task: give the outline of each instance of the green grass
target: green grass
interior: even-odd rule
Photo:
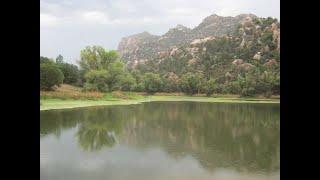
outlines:
[[[181,96],[153,96],[131,95],[135,98],[125,99],[116,98],[109,94],[105,94],[107,95],[102,99],[96,100],[84,100],[64,99],[66,100],[60,99],[41,99],[40,104],[40,110],[60,109],[73,108],[93,106],[110,105],[121,105],[138,104],[143,102],[162,101],[183,101],[204,102],[208,102],[231,103],[280,103],[279,99],[268,99],[246,98],[236,98],[214,97],[203,97]]]
[[[82,107],[94,106],[109,105],[117,105],[136,104],[141,102],[138,100],[72,100],[52,99],[44,99],[42,100],[41,101],[40,110],[59,109],[73,108]]]
[[[58,88],[54,91],[40,91],[40,110],[60,109],[71,108],[86,107],[91,106],[114,105],[121,105],[136,104],[144,102],[159,101],[183,101],[206,102],[222,102],[226,103],[230,102],[235,103],[280,103],[280,97],[275,97],[267,99],[265,98],[239,98],[238,95],[214,95],[210,97],[207,97],[203,94],[197,94],[193,96],[188,96],[181,93],[156,93],[151,96],[143,93],[116,91],[108,93],[94,92],[83,92],[81,88],[76,87],[69,85],[63,84]]]

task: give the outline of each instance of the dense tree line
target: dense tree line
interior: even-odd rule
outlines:
[[[63,56],[59,55],[55,61],[45,57],[40,57],[40,89],[49,90],[56,85],[64,83],[81,86],[87,91],[96,91],[107,92],[116,90],[131,91],[141,91],[150,93],[161,92],[183,92],[191,95],[197,93],[206,93],[208,96],[214,93],[219,93],[238,94],[242,96],[262,95],[269,97],[273,94],[280,94],[280,60],[279,51],[276,46],[271,32],[266,30],[257,35],[251,32],[256,37],[250,40],[250,45],[240,48],[242,35],[238,32],[235,33],[237,38],[232,38],[222,37],[206,43],[202,45],[206,48],[205,52],[199,54],[198,59],[196,63],[190,64],[190,54],[185,53],[185,56],[169,56],[163,59],[159,63],[159,59],[152,59],[142,64],[138,64],[136,68],[127,68],[118,55],[116,51],[108,51],[100,46],[89,46],[83,49],[80,53],[80,59],[78,63],[80,67],[64,62]],[[254,21],[254,25],[266,29],[273,23],[277,23],[277,20],[270,18]],[[261,54],[255,54],[263,48],[268,49]],[[240,66],[234,63],[235,59],[242,61]],[[250,36],[250,32],[246,32],[246,36]],[[259,60],[254,59],[255,56],[259,56]],[[184,46],[180,50],[185,51]],[[239,29],[244,28],[239,25]]]
[[[80,74],[79,70],[77,66],[69,63],[65,63],[63,60],[63,57],[64,56],[60,55],[56,58],[56,62],[52,59],[45,57],[40,56],[40,89],[43,90],[53,90],[54,87],[59,85],[63,83],[74,85],[79,85],[80,81]]]

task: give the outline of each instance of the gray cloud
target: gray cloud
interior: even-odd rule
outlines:
[[[42,56],[47,56],[53,58],[61,54],[70,62],[74,63],[79,56],[80,50],[88,45],[101,45],[109,49],[116,49],[121,38],[132,34],[147,31],[153,34],[160,35],[164,33],[170,28],[178,24],[182,24],[188,27],[192,28],[199,24],[204,18],[214,13],[223,16],[234,16],[243,13],[252,13],[264,17],[271,16],[280,19],[280,0],[215,0],[162,0],[160,1],[148,0],[53,0],[40,0],[40,52]]]

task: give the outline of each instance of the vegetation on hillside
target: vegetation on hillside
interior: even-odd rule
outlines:
[[[169,53],[164,56],[153,58],[132,68],[127,67],[119,56],[116,51],[109,51],[100,46],[89,46],[82,50],[80,55],[79,67],[65,62],[60,54],[55,61],[45,57],[40,57],[40,90],[53,90],[62,83],[76,85],[83,88],[83,91],[94,92],[131,91],[152,93],[161,92],[182,92],[192,95],[198,93],[203,93],[209,96],[214,93],[217,94],[235,94],[243,96],[249,96],[262,95],[266,97],[280,94],[280,64],[279,37],[278,33],[280,25],[276,19],[270,18],[259,18],[255,19],[250,19],[239,25],[234,35],[210,38],[200,43],[194,43],[174,49]]]

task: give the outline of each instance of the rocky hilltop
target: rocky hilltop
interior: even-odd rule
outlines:
[[[139,83],[144,78],[143,74],[152,73],[158,75],[162,78],[163,82],[162,91],[169,92],[185,91],[191,93],[202,92],[211,88],[217,93],[224,93],[239,94],[246,96],[253,94],[263,94],[266,98],[273,94],[280,94],[280,22],[276,19],[270,17],[266,18],[259,18],[252,15],[241,15],[236,17],[238,21],[231,17],[219,18],[216,14],[205,19],[200,25],[193,29],[189,29],[180,25],[170,30],[165,35],[157,37],[149,34],[146,39],[141,40],[140,36],[132,36],[122,42],[122,48],[128,47],[128,41],[136,43],[129,46],[130,51],[121,51],[123,58],[127,60],[127,66]],[[213,82],[212,87],[202,83],[203,80],[207,83]],[[199,83],[195,89],[189,87],[195,87],[195,83]],[[234,23],[233,25],[228,24],[227,22]],[[136,87],[144,87],[141,84]],[[220,20],[217,26],[218,19]]]
[[[193,33],[195,37],[200,38],[201,38],[209,36],[221,36],[229,34],[233,34],[239,24],[246,20],[247,18],[251,18],[252,19],[257,18],[257,16],[253,14],[241,14],[237,16],[233,17],[224,17],[213,14],[213,15],[206,17],[198,26],[193,29]]]
[[[233,17],[225,17],[214,14],[205,18],[199,25],[192,29],[186,27],[182,25],[177,25],[176,27],[172,28],[166,33],[160,36],[153,35],[147,32],[144,32],[126,37],[122,38],[118,46],[118,51],[124,61],[130,66],[145,62],[157,56],[157,55],[164,56],[168,55],[168,50],[183,46],[193,42],[194,44],[213,39],[215,37],[219,37],[227,35],[233,35],[236,31],[238,26],[249,18],[250,19],[254,19],[258,17],[252,14],[241,14],[237,16]]]
[[[160,48],[157,42],[160,37],[155,35],[153,35],[147,32],[143,32],[141,33],[132,35],[132,36],[122,38],[122,39],[118,46],[118,51],[120,55],[125,62],[130,62],[134,63],[143,62],[147,59],[153,56],[156,52],[160,50]]]

